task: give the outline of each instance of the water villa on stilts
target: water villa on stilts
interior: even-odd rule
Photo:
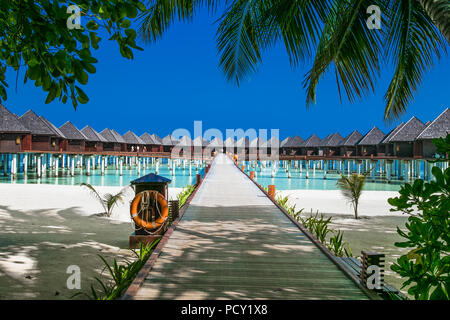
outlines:
[[[115,168],[122,175],[123,168],[144,168],[150,163],[162,163],[163,159],[171,158],[174,147],[179,147],[183,151],[176,153],[176,157],[191,160],[201,150],[203,157],[209,157],[215,152],[225,152],[237,154],[240,162],[251,161],[250,168],[272,167],[274,172],[281,167],[286,169],[290,178],[290,170],[306,171],[305,178],[310,178],[309,172],[321,171],[325,180],[329,172],[345,174],[362,173],[371,170],[371,181],[390,182],[402,181],[418,178],[432,179],[431,170],[433,165],[446,166],[446,163],[435,163],[430,161],[447,155],[437,154],[431,139],[445,137],[450,130],[450,112],[447,107],[435,120],[425,123],[414,117],[405,123],[401,123],[386,134],[375,126],[364,135],[356,129],[344,138],[337,132],[328,135],[323,140],[313,133],[305,142],[300,136],[288,137],[280,142],[277,137],[272,137],[267,141],[257,137],[229,137],[225,141],[217,138],[209,142],[201,137],[193,139],[187,136],[179,140],[169,134],[162,139],[156,134],[143,133],[140,137],[130,130],[122,136],[117,131],[107,128],[100,132],[87,125],[81,130],[69,121],[58,128],[45,118],[30,110],[19,117],[0,104],[0,173],[4,176],[14,179],[20,174],[25,178],[29,173],[38,177],[82,174],[91,175],[91,169],[100,169],[102,176],[109,167]],[[278,159],[271,158],[274,147],[278,147]],[[191,150],[190,156],[184,151]],[[182,163],[177,161],[178,167]]]

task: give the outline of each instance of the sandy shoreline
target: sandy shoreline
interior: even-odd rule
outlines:
[[[0,299],[68,299],[75,293],[81,290],[67,290],[66,283],[68,275],[66,271],[69,265],[78,265],[82,272],[82,291],[88,292],[94,277],[99,277],[104,266],[96,254],[100,254],[110,261],[115,257],[120,261],[132,257],[131,253],[128,249],[128,238],[133,230],[129,213],[129,204],[134,194],[131,189],[124,202],[115,209],[111,219],[94,215],[102,211],[102,207],[87,189],[77,186],[25,184],[0,184]],[[309,190],[288,190],[280,193],[284,195],[289,195],[298,208],[305,208],[305,212],[317,211],[336,216],[335,227],[346,230],[347,240],[353,242],[356,255],[361,248],[370,249],[393,247],[393,241],[398,239],[395,233],[395,225],[401,225],[406,218],[398,213],[390,213],[386,199],[399,194],[397,192],[367,191],[362,195],[360,212],[362,219],[354,221],[352,209],[337,191]],[[379,232],[375,242],[386,240],[384,244],[363,242],[358,243],[368,230]],[[122,187],[97,187],[101,193],[118,192]],[[169,198],[175,199],[180,188],[169,188]],[[393,248],[391,254],[398,256],[399,252]]]

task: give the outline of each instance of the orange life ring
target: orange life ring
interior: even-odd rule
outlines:
[[[156,191],[148,190],[147,191],[143,191],[137,194],[132,201],[130,207],[130,213],[132,218],[136,225],[148,230],[153,230],[157,229],[163,225],[167,219],[169,214],[169,209],[168,204],[166,200],[162,194]],[[140,216],[142,204],[141,204],[143,199],[146,203],[150,199],[155,199],[155,196],[160,207],[160,216],[154,221],[148,221],[144,219]]]

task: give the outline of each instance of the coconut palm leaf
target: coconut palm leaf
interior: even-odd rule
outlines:
[[[420,3],[441,33],[446,39],[449,44],[450,42],[450,2],[447,0],[420,0]]]
[[[109,212],[108,211],[108,208],[105,203],[104,200],[94,187],[90,184],[86,183],[81,183],[80,185],[87,188],[91,193],[99,202],[103,207],[105,213]]]
[[[372,30],[367,27],[367,8],[374,4],[384,7],[384,1],[362,0],[335,0],[324,27],[312,68],[306,75],[304,85],[307,90],[307,104],[310,105],[316,102],[316,88],[322,75],[327,72],[333,63],[340,96],[342,101],[341,84],[344,88],[348,98],[352,103],[357,97],[361,97],[374,90],[375,80],[379,76],[381,50],[382,46],[381,33],[377,30]]]
[[[218,5],[222,2],[227,2],[227,0],[151,0],[147,6],[148,10],[142,13],[139,18],[140,22],[139,32],[143,39],[148,42],[154,42],[160,38],[176,20],[183,20],[190,21],[201,7],[206,6],[214,13]]]
[[[222,16],[219,20],[220,22],[217,33],[217,45],[220,57],[219,65],[229,81],[234,81],[238,86],[240,81],[257,70],[257,65],[261,60],[261,49],[264,45],[262,29],[262,12],[264,12],[264,6],[263,1],[257,0],[235,0]]]
[[[341,178],[338,180],[337,185],[341,191],[344,197],[347,198],[354,208],[355,218],[358,219],[358,209],[359,199],[362,193],[366,180],[366,178],[371,171],[371,169],[362,175],[355,173],[352,174],[348,177],[341,174]]]
[[[418,0],[393,1],[389,9],[389,31],[387,35],[388,51],[389,56],[392,58],[395,68],[394,76],[385,95],[386,106],[385,111],[385,119],[397,119],[401,114],[405,112],[407,107],[413,99],[415,91],[416,93],[425,73],[433,66],[433,60],[441,58],[441,52],[446,52],[446,41],[439,32],[428,15],[420,4]]]

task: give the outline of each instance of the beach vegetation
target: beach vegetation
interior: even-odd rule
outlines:
[[[97,287],[91,284],[90,289],[90,294],[80,292],[71,297],[83,295],[92,300],[113,300],[121,297],[132,282],[138,273],[145,264],[153,250],[153,249],[160,241],[159,239],[151,244],[144,245],[141,243],[138,252],[132,249],[130,249],[136,257],[136,261],[128,261],[124,264],[119,265],[116,259],[113,259],[112,263],[109,263],[103,256],[98,255],[104,264],[103,273],[106,269],[113,280],[103,280],[95,276],[96,283],[99,285]]]
[[[385,106],[384,119],[392,120],[405,113],[426,74],[447,52],[450,36],[448,17],[450,10],[448,0],[422,0],[400,1],[374,0],[239,0],[224,2],[219,0],[199,1],[176,1],[154,0],[142,16],[140,33],[149,43],[158,40],[174,22],[181,20],[189,21],[205,6],[215,15],[220,9],[217,33],[217,45],[219,56],[219,65],[228,80],[238,85],[257,71],[265,52],[281,43],[286,49],[289,61],[293,68],[305,63],[313,63],[304,77],[303,85],[306,91],[307,106],[316,103],[316,92],[320,81],[326,73],[334,72],[340,100],[345,95],[351,103],[376,90],[376,82],[380,77],[382,67],[388,65],[392,71],[392,77],[384,97]]]
[[[106,34],[109,41],[115,42],[118,46],[121,56],[127,59],[133,59],[133,50],[144,50],[136,44],[137,32],[130,22],[147,9],[142,0],[79,0],[65,1],[47,0],[33,1],[9,0],[0,2],[0,102],[8,99],[6,89],[10,83],[6,78],[6,73],[9,68],[17,72],[16,87],[19,75],[23,74],[24,83],[30,80],[47,94],[45,103],[49,103],[57,99],[63,103],[71,101],[74,108],[89,101],[88,97],[81,87],[88,83],[89,74],[93,74],[97,71],[95,65],[98,61],[94,56],[93,50],[98,50],[102,39],[101,34]]]
[[[276,195],[276,201],[280,206],[284,208],[286,212],[299,222],[337,257],[352,257],[351,249],[349,243],[343,241],[344,232],[330,228],[330,225],[333,217],[325,218],[324,215],[317,212],[307,217],[301,217],[304,209],[296,210],[296,204],[292,205],[290,202],[289,196]]]
[[[131,187],[127,186],[115,194],[107,193],[102,195],[91,185],[87,183],[81,183],[80,185],[88,189],[93,196],[101,205],[103,209],[103,214],[110,218],[114,208],[120,203],[123,203],[126,193]]]
[[[366,178],[370,171],[369,171],[361,175],[357,173],[353,173],[348,177],[345,175],[341,174],[341,178],[338,180],[337,185],[341,191],[343,195],[351,204],[354,210],[355,219],[358,219],[358,210],[359,200],[366,182]]]
[[[184,187],[181,192],[177,195],[177,198],[179,202],[179,206],[181,209],[194,191],[195,190],[195,186],[193,185],[189,185],[185,187]]]
[[[410,249],[407,253],[399,257],[390,268],[404,279],[403,288],[408,287],[408,293],[416,299],[423,300],[450,300],[450,167],[444,170],[437,166],[432,167],[433,181],[428,182],[418,179],[411,184],[407,183],[401,187],[398,197],[388,199],[389,204],[393,207],[390,211],[399,211],[409,216],[404,231],[397,227],[397,232],[405,241],[395,243],[396,247]],[[438,148],[449,150],[450,144],[450,134],[445,139],[439,140],[440,144]]]

